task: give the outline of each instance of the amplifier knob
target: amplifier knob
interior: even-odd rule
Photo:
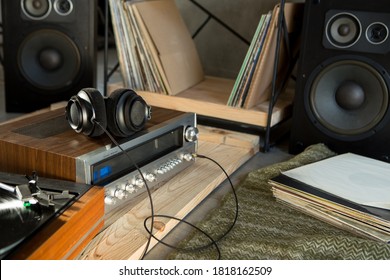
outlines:
[[[142,188],[143,187],[145,183],[143,179],[141,178],[137,178],[135,181],[135,185],[140,188]]]
[[[150,182],[153,182],[157,180],[155,179],[157,179],[155,174],[151,173],[147,173],[145,176],[145,179]]]
[[[111,196],[105,196],[104,200],[105,204],[110,205],[115,205],[117,201],[117,199],[115,197]]]
[[[189,126],[191,127],[186,128],[185,133],[185,139],[189,142],[194,142],[198,140],[198,138],[199,130],[195,127]]]
[[[183,155],[183,159],[187,161],[189,161],[193,160],[193,158],[192,154],[188,153],[187,153]]]
[[[126,191],[125,191],[121,189],[116,189],[114,193],[114,196],[119,199],[121,200],[126,198],[127,196]]]
[[[125,190],[131,194],[132,193],[136,191],[136,189],[134,185],[129,183],[128,182],[125,186]]]

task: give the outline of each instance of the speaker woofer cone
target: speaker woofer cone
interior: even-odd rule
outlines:
[[[367,137],[375,133],[375,128],[379,125],[386,114],[388,109],[389,95],[387,84],[380,72],[369,64],[365,62],[357,60],[341,60],[327,65],[318,67],[313,73],[305,91],[307,104],[305,104],[314,124],[319,125],[323,132],[335,138],[342,139],[348,138],[351,141]]]
[[[327,22],[326,27],[326,36],[328,41],[334,46],[338,48],[347,48],[353,46],[359,39],[362,33],[362,29],[360,21],[353,14],[347,13],[340,13],[335,15]]]
[[[24,14],[31,19],[38,20],[42,19],[49,15],[50,12],[52,8],[52,4],[50,0],[21,0],[21,7]]]
[[[52,90],[61,89],[70,85],[81,71],[81,63],[80,52],[75,44],[68,36],[61,32],[54,30],[46,29],[33,32],[24,40],[20,47],[18,54],[18,64],[23,76],[33,85],[38,88]]]

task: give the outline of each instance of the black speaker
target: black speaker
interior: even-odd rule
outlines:
[[[390,113],[389,109],[390,63],[390,7],[386,0],[365,1],[361,0],[307,0],[305,4],[301,46],[292,121],[290,144],[290,153],[298,153],[308,146],[319,142],[324,143],[338,153],[351,152],[383,160],[390,161]]]
[[[4,68],[6,112],[28,112],[48,106],[52,103],[68,99],[83,87],[96,87],[97,19],[97,0],[92,0],[2,0],[3,40]]]

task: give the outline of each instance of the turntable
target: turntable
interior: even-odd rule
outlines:
[[[31,176],[25,176],[0,172],[0,259],[73,259],[103,226],[104,205],[103,200],[104,192],[102,188],[59,180],[40,178],[35,174]]]
[[[41,205],[38,209],[34,206],[22,207],[19,200],[17,209],[0,211],[1,226],[11,228],[10,224],[19,223],[19,229],[27,234],[19,233],[0,246],[7,258],[28,259],[53,259],[74,258],[97,233],[112,222],[137,200],[146,195],[146,182],[140,180],[139,173],[134,163],[129,164],[123,151],[106,136],[92,138],[76,133],[71,129],[64,116],[65,109],[61,107],[42,112],[33,113],[0,125],[0,174],[30,174],[35,171],[44,178],[40,179],[41,188],[48,192],[58,192],[52,195],[62,196],[60,205],[56,205],[57,209],[48,211],[47,206]],[[141,169],[150,190],[154,191],[174,176],[193,164],[195,160],[191,155],[197,150],[196,115],[192,113],[185,113],[154,107],[152,119],[146,124],[146,128],[133,136],[116,140],[121,147]],[[20,175],[16,175],[7,181],[0,176],[0,182],[10,185],[26,184],[26,178]],[[5,194],[3,189],[1,198],[6,206],[15,202],[15,195]],[[29,217],[32,228],[27,228],[25,220]],[[12,217],[12,221],[3,221],[8,216]],[[48,202],[41,199],[41,204]]]

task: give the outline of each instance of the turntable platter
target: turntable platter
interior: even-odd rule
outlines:
[[[48,222],[52,218],[56,217],[58,215],[68,206],[75,196],[73,193],[70,198],[62,199],[60,201],[56,201],[55,205],[51,206],[43,206],[39,203],[35,204],[26,204],[13,195],[1,189],[0,190],[0,225],[1,229],[0,234],[0,258],[3,259],[16,247],[31,236]]]

